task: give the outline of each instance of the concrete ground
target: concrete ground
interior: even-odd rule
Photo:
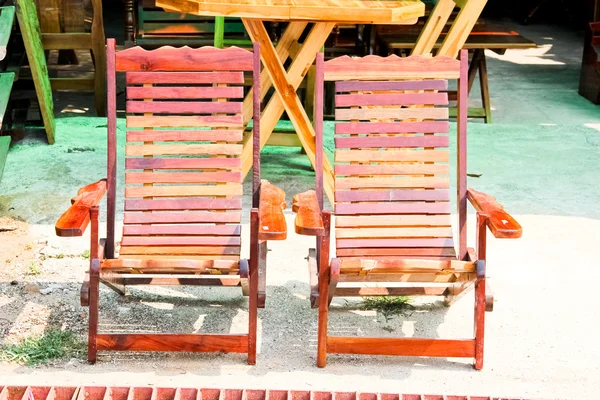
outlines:
[[[596,343],[600,318],[596,280],[600,278],[600,265],[595,250],[600,238],[600,185],[600,109],[577,94],[582,38],[573,32],[550,26],[518,26],[514,28],[540,45],[536,50],[508,51],[503,57],[490,53],[488,61],[494,118],[491,126],[475,120],[469,123],[468,172],[482,177],[469,179],[469,186],[496,196],[524,227],[521,240],[489,240],[488,273],[496,299],[495,312],[486,314],[486,357],[484,371],[473,371],[468,360],[349,356],[330,356],[327,369],[315,368],[317,313],[309,308],[306,251],[314,242],[293,232],[293,213],[286,211],[289,230],[287,241],[269,243],[267,307],[259,312],[259,353],[257,366],[249,367],[242,355],[126,354],[103,354],[95,367],[81,363],[35,368],[0,363],[0,384],[81,384],[264,388],[517,396],[533,398],[598,398],[600,390],[600,351]],[[28,222],[31,240],[46,240],[65,254],[81,254],[86,247],[86,239],[61,240],[53,237],[53,223],[68,205],[77,188],[105,176],[105,120],[91,117],[83,105],[91,101],[58,94],[56,145],[49,146],[32,136],[12,147],[0,187],[0,214],[21,218]],[[119,323],[119,311],[130,314],[158,311],[156,319],[135,318],[135,327],[160,329],[160,319],[184,332],[213,328],[224,332],[245,328],[246,304],[238,292],[167,289],[160,291],[140,290],[133,294],[142,300],[119,300],[112,292],[103,290],[101,297],[114,307],[101,322],[107,327]],[[469,337],[472,332],[473,295],[467,295],[450,309],[426,298],[412,314],[387,323],[377,312],[361,310],[355,302],[335,299],[329,330],[358,336],[375,335],[443,337]],[[292,195],[310,188],[314,178],[306,158],[295,149],[267,148],[263,153],[263,177],[284,188],[290,205]],[[49,281],[68,275],[63,281],[74,285],[82,280],[86,262],[66,258],[55,275],[41,275]],[[7,277],[1,282],[0,317],[15,312]],[[64,292],[73,305],[77,303],[77,290]],[[214,310],[213,302],[227,300],[223,312]],[[27,305],[43,302],[38,297],[27,297]]]

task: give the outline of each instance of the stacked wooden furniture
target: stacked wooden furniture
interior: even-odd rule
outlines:
[[[477,73],[479,73],[482,108],[469,108],[469,117],[478,118],[484,118],[486,123],[492,123],[492,115],[485,50],[488,49],[502,55],[509,49],[520,49],[535,48],[536,44],[513,31],[499,24],[479,23],[478,19],[485,5],[488,0],[440,0],[431,11],[425,24],[409,28],[398,27],[389,25],[376,27],[375,33],[372,37],[372,45],[376,54],[403,54],[407,51],[414,55],[424,55],[434,51],[439,55],[457,56],[459,49],[464,48],[469,50],[473,53],[469,71],[469,93],[475,80]],[[455,110],[451,110],[451,114],[455,115]]]
[[[10,111],[9,101],[15,75],[11,72],[0,72],[0,136],[7,126],[9,118],[4,118],[10,116],[11,110]],[[8,6],[4,7],[0,7],[0,61],[2,61],[6,58],[9,40],[11,36],[15,14],[15,10],[14,6]]]
[[[498,238],[517,238],[521,236],[521,227],[491,196],[466,188],[467,52],[463,50],[459,60],[444,56],[412,56],[407,58],[370,56],[359,58],[342,57],[325,62],[321,53],[317,59],[317,105],[322,104],[323,81],[335,81],[336,98],[334,197],[336,257],[329,260],[330,212],[323,209],[323,168],[317,159],[316,190],[293,197],[297,233],[317,236],[317,248],[308,253],[313,305],[319,308],[317,366],[325,367],[327,353],[335,353],[474,358],[477,370],[483,367],[484,312],[492,307],[491,293],[486,287],[486,227]],[[445,296],[450,303],[475,286],[475,332],[473,338],[457,340],[412,338],[385,338],[329,336],[327,327],[329,304],[333,296],[367,296],[422,295]],[[457,173],[458,235],[455,243],[452,232],[450,187],[449,116],[447,92],[448,80],[458,80],[457,157]],[[467,248],[467,199],[477,210],[477,249]],[[323,120],[320,112],[316,119],[316,144],[319,151],[323,146]]]
[[[93,363],[99,350],[248,352],[248,363],[255,364],[256,357],[257,308],[265,305],[266,239],[280,240],[286,238],[286,228],[282,210],[285,200],[283,191],[260,179],[259,143],[258,130],[260,126],[258,98],[254,96],[254,137],[253,204],[250,228],[250,260],[241,259],[242,155],[243,122],[242,108],[244,73],[252,73],[255,93],[259,93],[259,53],[257,44],[252,52],[238,48],[219,49],[206,47],[196,49],[165,47],[150,51],[135,46],[115,54],[115,40],[109,39],[107,51],[108,73],[108,178],[82,188],[71,207],[57,222],[56,231],[59,236],[80,236],[91,221],[90,271],[82,289],[82,303],[90,307],[88,360]],[[249,296],[249,326],[247,334],[212,335],[208,334],[160,334],[98,333],[99,286],[101,282],[123,295],[127,285],[204,285],[241,287],[244,294]],[[126,117],[124,226],[119,255],[115,253],[116,179],[117,167],[116,116],[116,72],[126,72]],[[98,203],[108,191],[107,239],[98,239]]]
[[[579,94],[595,104],[600,104],[600,21],[589,23],[589,28],[586,33],[582,63],[580,75]],[[595,18],[600,18],[600,6],[598,4]]]

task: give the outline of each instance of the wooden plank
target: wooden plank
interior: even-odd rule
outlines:
[[[244,84],[244,78],[243,72],[228,72],[224,71],[218,72],[195,72],[126,72],[126,82],[128,85],[141,84],[153,84],[157,83],[164,84],[216,84],[220,83],[225,84]]]
[[[346,80],[379,80],[418,79],[458,79],[460,67],[459,61],[450,57],[439,57],[413,56],[402,58],[395,55],[386,57],[370,56],[359,58],[341,57],[325,62],[325,80],[329,81]]]
[[[206,235],[217,236],[240,235],[241,231],[241,226],[237,225],[165,225],[159,226],[137,225],[125,225],[123,228],[123,236],[148,235]]]
[[[248,344],[248,340],[247,335],[234,335],[184,334],[140,334],[136,333],[120,334],[110,333],[112,334],[98,334],[96,339],[97,345],[97,350],[130,351],[154,351],[173,352],[177,351],[186,352],[206,352],[243,353],[247,352]]]
[[[239,256],[240,252],[240,246],[157,246],[150,247],[146,246],[122,246],[120,250],[120,256],[144,255],[146,256],[167,255],[171,256],[176,255],[218,255]]]
[[[180,260],[176,259],[168,260],[142,259],[107,259],[102,261],[101,270],[121,271],[136,270],[148,272],[158,271],[173,270],[191,271],[192,270],[210,270],[212,269],[225,271],[237,269],[239,263],[233,260]]]
[[[163,86],[158,87],[154,86],[150,87],[142,86],[129,86],[126,91],[127,99],[203,99],[226,98],[243,98],[243,86],[228,86],[218,87],[208,86],[189,87],[169,86],[171,87]]]
[[[55,140],[54,136],[56,127],[54,116],[52,93],[47,71],[46,61],[41,40],[40,28],[37,15],[35,4],[33,0],[17,0],[17,16],[27,55],[30,66],[39,105],[47,137],[49,144],[53,144]]]
[[[406,93],[350,94],[339,94],[335,96],[335,107],[341,107],[364,106],[395,106],[418,105],[443,105],[448,104],[448,96],[446,92],[441,92],[437,93],[431,92],[425,92],[423,93]]]
[[[157,186],[127,187],[125,190],[125,198],[151,197],[185,197],[208,196],[242,196],[242,185],[238,184],[225,184],[227,185],[209,186],[210,185],[202,186]]]
[[[440,247],[453,247],[453,240],[450,238],[421,238],[417,239],[336,239],[336,248],[359,248],[366,247],[370,248],[381,247]]]
[[[242,102],[213,102],[167,101],[127,101],[126,106],[126,111],[130,113],[148,113],[171,114],[201,114],[224,113],[230,114],[241,113],[242,109]]]
[[[184,212],[154,212],[150,213],[140,212],[128,212],[124,214],[124,224],[158,224],[162,223],[166,224],[187,223],[240,223],[241,219],[241,212],[215,212],[193,211],[186,211]]]
[[[335,202],[344,202],[359,201],[363,202],[370,201],[382,201],[386,202],[399,201],[450,201],[449,192],[448,190],[383,190],[379,191],[336,191],[335,196]]]
[[[350,215],[365,214],[369,215],[384,214],[450,214],[450,206],[449,202],[440,202],[432,203],[426,202],[404,203],[397,203],[354,203],[350,204],[344,203],[337,203],[335,206],[335,215]]]
[[[188,210],[241,210],[242,206],[242,198],[226,199],[189,199],[181,198],[179,199],[157,200],[136,200],[126,199],[124,207],[125,211],[165,211]]]
[[[101,180],[92,184],[84,186],[78,190],[78,195],[72,199],[72,205],[58,220],[55,225],[55,229],[57,236],[67,237],[78,236],[82,236],[86,229],[90,221],[90,209],[99,204],[107,190],[106,184],[106,180]]]
[[[321,212],[316,193],[313,189],[306,192],[298,194],[293,197],[293,212],[297,213],[295,220],[295,232],[302,235],[321,236],[325,233]]]
[[[239,158],[126,158],[125,163],[126,169],[241,169],[242,163]]]
[[[242,144],[236,144],[170,144],[166,145],[156,144],[158,145],[149,144],[147,145],[126,145],[126,156],[142,156],[151,155],[155,156],[178,155],[240,155],[242,150]],[[139,117],[142,118],[151,118],[149,117]]]
[[[418,80],[414,81],[335,81],[335,91],[339,93],[342,92],[365,91],[391,91],[395,90],[400,91],[411,90],[439,90],[444,91],[448,89],[448,80]]]
[[[405,177],[358,177],[336,178],[335,183],[335,190],[346,189],[359,189],[382,188],[425,188],[429,189],[440,188],[444,189],[449,188],[450,184],[448,177],[440,177],[436,176],[428,177],[416,177],[409,176]]]
[[[426,122],[337,122],[335,125],[335,134],[368,134],[379,133],[383,134],[398,133],[449,133],[449,122],[445,121],[428,121]]]
[[[136,116],[128,115],[126,118],[126,126],[129,128],[136,128],[153,127],[158,128],[162,127],[166,128],[201,127],[242,127],[242,114],[231,116],[216,115],[206,116]]]
[[[375,274],[388,274],[404,272],[422,272],[426,271],[435,272],[442,271],[450,273],[476,273],[475,263],[466,261],[456,260],[430,260],[408,259],[389,258],[385,259],[366,259],[354,258],[352,259],[344,258],[340,260],[340,272],[343,274],[357,272],[370,275]]]
[[[242,183],[241,172],[182,172],[176,173],[154,172],[129,172],[125,174],[125,184],[144,183],[210,183],[231,182]]]
[[[154,50],[148,51],[138,47],[134,47],[118,52],[116,58],[116,71],[149,72],[170,70],[199,72],[204,71],[251,71],[253,62],[252,52],[236,47],[231,47],[224,49],[217,49],[213,47],[189,48],[190,47],[176,48],[167,46]]]
[[[243,139],[243,130],[221,130],[202,130],[198,131],[190,130],[154,130],[150,131],[146,130],[130,131],[126,131],[127,142],[168,142],[172,141],[191,142],[197,141],[204,142],[241,142]],[[221,103],[212,103],[215,104],[223,104]],[[146,104],[151,103],[146,101]]]
[[[334,168],[336,177],[346,175],[359,175],[363,176],[378,175],[409,175],[432,174],[449,174],[450,169],[448,164],[402,164],[396,165],[382,164],[376,165],[336,164]]]
[[[420,237],[452,237],[452,229],[448,227],[428,227],[424,228],[402,227],[383,227],[371,228],[360,227],[356,228],[350,228],[336,229],[336,238],[374,238],[395,237],[399,238]]]
[[[400,120],[409,119],[416,119],[420,120],[427,119],[449,119],[449,113],[448,108],[363,108],[357,109],[353,108],[349,109],[338,109],[335,110],[335,120],[361,120],[394,119]]]
[[[134,246],[241,246],[241,241],[239,236],[157,236],[153,237],[137,236],[124,236],[120,245],[129,247]]]
[[[9,6],[5,7],[0,7],[0,61],[4,59],[7,53],[7,47],[9,39],[11,35],[14,20],[14,16],[15,12],[14,6]]]
[[[0,136],[0,181],[1,181],[9,149],[11,140],[11,136]]]
[[[392,162],[416,161],[421,162],[449,162],[449,152],[446,150],[434,150],[412,151],[409,152],[401,150],[382,151],[372,150],[340,150],[335,152],[335,156],[334,157],[336,162],[351,162],[355,161],[362,162],[383,162],[381,161]]]
[[[340,216],[342,215],[336,217],[335,222],[336,228],[347,227],[373,227],[378,226],[382,227],[389,226],[450,226],[451,222],[448,216],[444,215],[372,215],[350,216]]]
[[[15,76],[15,74],[11,72],[4,73],[0,73],[0,132],[4,126],[4,117],[8,109],[13,84]],[[9,120],[12,118],[8,118]]]
[[[88,50],[92,48],[92,39],[91,34],[87,33],[48,33],[44,32],[42,35],[42,42],[44,50],[74,50],[79,49],[84,50]]]
[[[393,257],[417,257],[421,258],[426,257],[434,257],[437,259],[447,257],[456,258],[454,247],[440,247],[436,248],[428,247],[420,248],[398,247],[390,247],[388,248],[340,248],[336,249],[336,255],[339,257],[363,257],[367,256],[376,257],[392,256]]]
[[[327,349],[328,353],[355,354],[388,355],[417,356],[440,357],[473,357],[475,353],[475,340],[469,340],[424,339],[418,338],[379,338],[349,337],[327,336]]]
[[[449,136],[398,136],[392,137],[388,136],[386,137],[336,137],[335,142],[336,148],[422,148],[449,147]]]

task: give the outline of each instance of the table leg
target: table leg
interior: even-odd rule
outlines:
[[[315,165],[315,156],[316,150],[313,127],[296,93],[296,89],[301,83],[304,76],[335,25],[334,23],[316,23],[294,58],[287,73],[271,42],[263,23],[257,20],[243,19],[244,24],[252,40],[260,44],[262,62],[275,87],[277,95],[271,98],[261,117],[261,149],[267,141],[277,122],[285,109],[313,166]],[[323,160],[324,180],[325,191],[332,202],[333,199],[333,168],[325,156]],[[243,163],[243,175],[247,174],[252,165],[251,148],[245,144],[242,157]]]

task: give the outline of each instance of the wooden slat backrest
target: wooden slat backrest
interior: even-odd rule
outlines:
[[[165,47],[150,51],[135,47],[116,53],[114,71],[126,72],[126,122],[124,227],[120,253],[121,258],[145,258],[166,257],[173,258],[238,260],[240,252],[242,190],[241,157],[244,126],[242,116],[244,72],[255,74],[258,61],[258,46],[254,53],[240,48],[217,49],[211,46],[196,49]],[[117,147],[109,144],[109,152],[114,152]]]
[[[458,56],[460,50],[463,46],[487,2],[487,0],[439,0],[435,6],[419,36],[411,54],[414,55],[424,55],[431,54],[441,33],[456,7],[460,9],[436,55],[442,55],[454,58]]]
[[[335,81],[335,187],[336,245],[338,257],[378,257],[395,256],[418,257],[456,257],[451,227],[448,100],[447,96],[448,80],[462,78],[460,73],[467,70],[466,53],[462,53],[460,61],[442,56],[435,57],[413,56],[406,58],[369,56],[361,58],[342,57],[323,63],[318,61],[324,81]],[[459,148],[457,164],[461,167],[459,171],[459,254],[466,256],[466,243],[463,238],[466,204],[464,128],[466,115],[461,110],[459,118]],[[466,104],[464,89],[458,100]],[[322,119],[317,118],[317,124],[322,124]]]

